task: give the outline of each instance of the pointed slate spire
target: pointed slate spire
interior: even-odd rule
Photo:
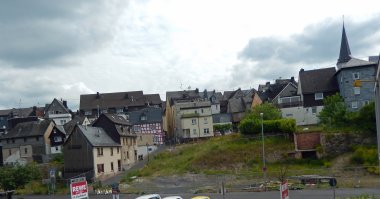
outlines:
[[[351,54],[349,45],[348,40],[346,35],[344,23],[343,22],[343,26],[341,42],[340,52],[339,56],[338,63],[343,63],[348,62],[351,58]]]

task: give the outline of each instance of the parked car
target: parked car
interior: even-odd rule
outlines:
[[[161,199],[160,195],[156,194],[148,194],[150,195],[145,195],[137,197],[136,199]]]
[[[182,197],[178,196],[168,196],[166,197],[162,198],[164,199],[184,199]]]

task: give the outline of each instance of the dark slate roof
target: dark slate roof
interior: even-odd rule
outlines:
[[[107,113],[103,114],[99,117],[101,117],[102,115],[108,118],[112,123],[122,125],[131,125],[125,117],[119,115]]]
[[[227,113],[223,113],[219,114],[216,114],[212,115],[213,121],[213,123],[225,123],[232,122],[232,118],[231,114]]]
[[[112,140],[110,136],[101,128],[99,127],[95,127],[80,125],[77,126],[86,138],[91,145],[95,147],[100,146],[121,146],[121,145]]]
[[[142,124],[157,123],[162,122],[162,108],[150,107],[149,108],[145,108],[141,110],[129,112],[129,122],[134,125],[138,124]],[[142,116],[145,115],[147,120],[141,120],[141,116]]]
[[[20,117],[24,117],[31,116],[33,112],[34,112],[33,107],[29,107],[31,108],[17,108],[16,110],[16,108],[4,110],[0,110],[0,115],[6,115],[8,116],[13,115],[14,117],[16,116]]]
[[[326,68],[313,70],[305,71],[302,68],[299,74],[299,79],[301,87],[301,89],[303,94],[308,94],[320,92],[338,91],[339,90],[338,86],[337,81],[334,75],[336,71],[335,67],[329,67],[331,68]]]
[[[169,101],[170,105],[173,105],[175,101],[192,100],[201,98],[199,91],[199,90],[195,89],[197,90],[193,90],[175,91],[170,91],[166,92],[166,97]]]
[[[343,25],[341,41],[340,54],[339,53],[338,63],[343,63],[348,62],[351,58],[351,53],[347,37],[345,29],[345,26]]]
[[[244,100],[241,98],[233,98],[229,100],[228,99],[228,104],[229,110],[228,108],[229,113],[234,113],[245,112],[246,108]]]
[[[1,137],[3,138],[18,138],[23,137],[40,136],[44,135],[48,127],[52,121],[50,120],[38,120],[40,121],[25,122],[17,124],[11,131],[6,134]]]
[[[80,109],[83,110],[87,110],[94,109],[98,108],[98,106],[101,108],[109,108],[116,107],[121,108],[125,107],[144,106],[146,102],[145,98],[142,91],[132,91],[130,92],[126,92],[104,93],[100,93],[92,94],[80,95]]]
[[[84,116],[75,116],[73,119],[63,125],[63,127],[66,133],[71,134],[71,133],[74,129],[77,124],[78,124],[82,125],[84,121],[87,118]]]
[[[157,105],[161,106],[162,105],[162,101],[159,94],[144,94],[145,99],[146,103],[149,103],[151,105]]]
[[[245,96],[245,94],[240,88],[234,91],[225,91],[223,96],[223,100],[228,100],[234,98],[240,98]]]
[[[343,69],[350,68],[359,67],[364,66],[375,65],[378,63],[369,61],[359,59],[352,57],[348,62],[338,63],[337,62],[338,72]]]

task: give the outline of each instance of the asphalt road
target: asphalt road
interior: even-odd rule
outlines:
[[[279,191],[273,191],[269,192],[241,192],[227,193],[224,197],[219,194],[203,194],[209,196],[213,199],[279,199],[280,195]],[[298,190],[290,191],[289,196],[290,199],[334,199],[334,189],[325,189],[323,190]],[[335,198],[344,198],[350,196],[354,196],[364,194],[380,198],[380,189],[375,188],[371,189],[360,188],[358,189],[335,189]],[[68,195],[52,195],[40,196],[42,195],[34,196],[22,196],[18,195],[13,197],[13,199],[48,199],[52,198],[57,199],[68,199],[71,197]],[[89,199],[112,199],[112,195],[90,195]],[[137,197],[136,195],[121,194],[119,199],[133,199]],[[194,194],[169,194],[172,195],[177,195],[181,196],[185,199],[189,199],[194,196],[197,196]],[[170,196],[165,194],[160,195],[163,196]]]

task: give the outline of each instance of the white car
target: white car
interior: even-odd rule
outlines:
[[[138,199],[161,199],[160,195],[156,194],[148,194],[150,195],[145,195],[135,198]]]
[[[168,196],[166,197],[162,198],[164,199],[184,199],[182,197],[178,196]]]

